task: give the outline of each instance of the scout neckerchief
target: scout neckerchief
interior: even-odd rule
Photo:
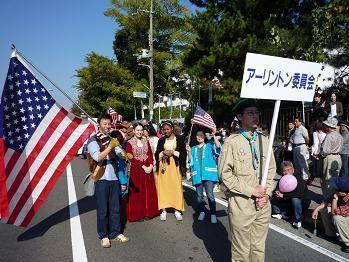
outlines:
[[[257,152],[256,142],[258,135],[257,130],[254,130],[251,136],[250,133],[245,131],[241,129],[240,132],[248,141],[250,145],[253,161],[253,166],[255,170],[257,169],[259,162],[259,158]]]

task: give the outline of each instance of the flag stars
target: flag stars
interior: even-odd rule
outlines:
[[[14,140],[12,138],[9,142],[10,144],[14,144]]]
[[[42,114],[40,113],[36,116],[40,119],[42,118]]]
[[[7,79],[11,81],[12,81],[13,77],[11,74],[9,75],[8,75]]]
[[[21,108],[20,111],[22,113],[26,112],[25,111],[24,108]]]
[[[30,84],[29,83],[29,82],[26,78],[24,81],[25,86],[26,85]]]
[[[45,104],[44,107],[44,109],[48,109],[49,108],[47,104]]]
[[[33,90],[34,93],[37,93],[38,91],[35,87]]]
[[[9,115],[5,115],[5,119],[8,120],[9,120],[10,116]]]
[[[19,75],[18,72],[15,72],[15,78],[18,78]]]
[[[24,116],[22,118],[21,116],[21,121],[24,122],[28,119]]]
[[[37,105],[36,108],[37,110],[41,110],[41,106],[39,105]]]
[[[28,128],[27,124],[26,126],[25,124],[23,127],[24,130],[27,130]],[[29,135],[28,134],[28,136],[29,136]]]
[[[25,93],[28,94],[30,93],[30,91],[27,87],[27,89],[25,89]]]
[[[32,111],[33,109],[32,105],[31,107],[30,105],[28,108],[29,111]]]
[[[45,93],[47,91],[43,88],[41,88],[41,92]]]
[[[8,136],[12,136],[13,132],[11,131],[9,131],[8,134]]]
[[[21,141],[23,139],[19,136],[17,136],[17,141]]]
[[[11,89],[12,91],[14,87],[11,83],[9,86],[10,91]]]
[[[20,149],[23,149],[23,145],[21,143],[19,146]]]
[[[43,101],[47,101],[45,100],[49,99],[45,96],[43,96],[42,99]]]
[[[18,120],[16,119],[12,122],[16,125],[18,124]]]
[[[35,128],[37,126],[33,123],[31,123],[31,128]]]
[[[10,128],[11,124],[9,123],[7,123],[6,126],[8,128]]]
[[[12,113],[13,116],[16,116],[17,114],[16,110],[15,112],[14,110]]]
[[[29,138],[29,134],[27,133],[24,135],[25,139],[28,139]]]
[[[14,109],[16,105],[13,101],[11,104],[12,109],[13,107]]]
[[[18,87],[19,87],[21,83],[18,81],[14,84]]]
[[[16,67],[18,64],[15,62],[13,62],[14,67]]]
[[[28,73],[24,70],[22,70],[22,75],[26,76],[27,74]]]
[[[35,79],[32,79],[31,82],[33,85],[37,85],[35,84],[37,83]]]
[[[22,93],[20,90],[19,91],[18,89],[17,93],[20,97]]]
[[[5,111],[8,111],[9,108],[8,105],[5,105],[4,108]]]
[[[26,99],[28,103],[31,103],[32,101],[32,99],[30,97]]]
[[[34,115],[32,114],[28,116],[30,117],[29,118],[32,120],[34,119]]]
[[[16,133],[19,133],[20,129],[17,127],[15,130]]]
[[[35,97],[35,101],[37,101],[38,103],[39,99],[38,97],[37,97]]]
[[[21,105],[23,104],[23,100],[21,99],[17,102]]]

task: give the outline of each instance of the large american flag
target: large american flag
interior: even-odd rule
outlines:
[[[59,105],[55,101],[18,55],[12,55],[5,84],[1,99],[1,107],[3,111],[3,118],[0,119],[3,123],[4,158],[0,160],[4,162],[5,168],[6,183],[9,211],[9,216],[1,220],[4,223],[13,224],[24,227],[28,225],[62,174],[65,169],[84,142],[94,130],[93,125],[87,121],[75,116]]]
[[[194,113],[194,118],[192,119],[192,123],[197,124],[210,128],[211,130],[216,129],[216,126],[211,116],[206,112],[199,106],[197,106]]]
[[[110,105],[107,111],[107,113],[111,116],[112,120],[112,125],[115,126],[119,123],[123,122],[122,121],[122,115],[117,113]]]

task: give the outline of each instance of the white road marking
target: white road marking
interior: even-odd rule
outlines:
[[[337,261],[344,262],[349,262],[349,259],[348,259],[337,254],[329,250],[309,241],[294,234],[286,230],[275,225],[270,223],[269,228],[273,229],[273,230],[290,238],[302,244],[311,248],[316,251],[321,253]],[[215,196],[215,201],[220,204],[226,207],[228,207],[228,202],[217,198]],[[195,190],[195,187],[184,182],[181,183],[185,186],[194,190]],[[206,194],[204,191],[204,195],[206,196]]]
[[[73,177],[72,172],[71,164],[68,164],[66,171],[67,173],[67,180],[68,188],[69,204],[70,218],[71,240],[72,244],[73,262],[88,262],[87,258],[85,246],[81,226],[79,212],[77,202],[76,194]]]

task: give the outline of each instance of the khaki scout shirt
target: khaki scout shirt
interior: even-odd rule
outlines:
[[[260,180],[266,163],[266,159],[268,148],[268,144],[269,142],[266,136],[261,133],[259,133],[256,141],[257,153],[260,159],[260,139],[262,139],[262,166],[261,163],[261,158],[257,170],[254,170],[253,166],[251,149],[248,140],[241,134],[233,134],[228,138],[226,140],[222,148],[222,152],[220,156],[218,166],[220,179],[227,188],[229,190],[230,196],[243,195],[241,196],[251,197],[256,186],[260,184]],[[267,189],[266,193],[270,196],[272,196],[272,192],[274,188],[274,183],[273,179],[276,172],[276,167],[274,155],[272,152],[270,161],[268,175],[266,185]]]

